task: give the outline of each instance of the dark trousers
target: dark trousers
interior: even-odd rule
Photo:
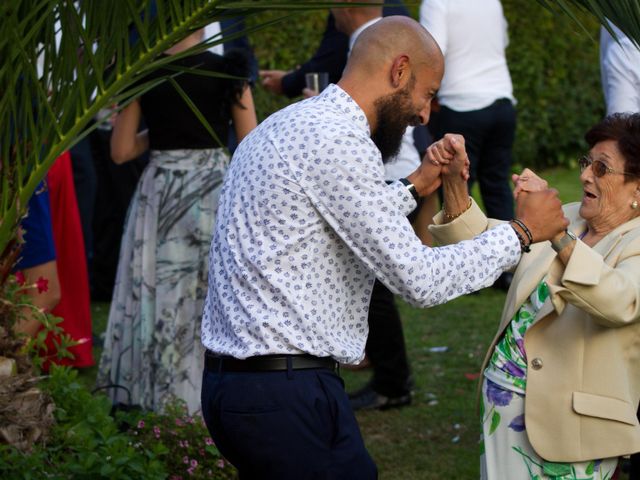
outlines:
[[[368,480],[377,478],[377,469],[366,449],[356,420],[349,403],[341,377],[329,370],[320,369],[271,372],[223,373],[203,371],[202,410],[207,427],[219,451],[238,469],[241,480],[253,479],[268,480],[331,480],[335,479]]]
[[[120,246],[127,210],[141,174],[148,162],[148,158],[146,154],[139,158],[121,165],[117,165],[111,160],[109,144],[111,132],[98,129],[91,135],[92,147],[92,153],[97,180],[97,187],[95,205],[93,217],[93,255],[91,275],[91,298],[95,301],[111,301],[117,269]]]
[[[70,150],[74,184],[82,228],[88,270],[90,271],[91,260],[93,255],[93,235],[92,228],[93,216],[97,187],[97,178],[93,161],[90,141],[89,137],[85,137],[73,147]]]
[[[504,220],[513,219],[514,211],[510,180],[512,157],[511,151],[515,136],[516,120],[515,108],[509,99],[500,99],[489,106],[480,110],[461,112],[442,106],[439,112],[433,114],[429,126],[436,141],[448,133],[463,134],[471,165],[470,170],[469,189],[477,179],[486,212],[489,217]]]
[[[398,397],[408,394],[410,390],[410,369],[406,353],[402,322],[395,302],[393,293],[379,281],[376,280],[373,288],[368,319],[369,327],[369,334],[366,346],[366,353],[373,369],[371,384],[372,389],[379,394],[389,397]]]

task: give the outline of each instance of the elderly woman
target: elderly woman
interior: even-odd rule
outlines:
[[[606,118],[588,131],[586,138],[591,150],[580,161],[583,195],[580,203],[567,204],[564,209],[570,224],[568,231],[552,241],[531,245],[525,226],[514,224],[521,237],[523,253],[508,293],[499,327],[483,363],[482,416],[484,451],[481,461],[483,479],[610,479],[614,474],[620,456],[640,451],[640,428],[636,415],[640,394],[640,167],[640,114],[616,114]],[[487,218],[468,196],[465,184],[455,175],[442,174],[445,193],[443,211],[436,216],[432,234],[442,245],[473,237],[491,227],[496,221]],[[433,161],[446,161],[446,154],[465,155],[460,137],[451,145],[452,136],[431,147],[429,154]],[[517,196],[547,185],[530,171],[514,177]]]

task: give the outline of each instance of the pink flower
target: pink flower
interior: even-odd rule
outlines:
[[[222,469],[223,468],[225,467],[225,463],[224,460],[220,459],[216,462],[217,467]]]
[[[188,471],[189,475],[193,475],[194,473],[194,469],[196,468],[192,467],[189,467],[187,470],[187,473]]]
[[[208,437],[206,438],[205,439],[205,444],[208,445],[214,445],[214,441],[209,437]]]
[[[183,426],[183,422],[181,420],[176,418],[175,421],[176,426]]]
[[[160,437],[160,428],[158,426],[154,426],[153,429],[154,435],[156,439],[159,439]]]
[[[191,467],[197,467],[198,463],[199,462],[195,459],[191,459],[190,463]]]
[[[137,425],[137,428],[140,429],[144,428],[145,424],[144,420],[140,420]]]
[[[49,280],[44,278],[45,277],[39,277],[36,282],[36,286],[38,290],[38,293],[48,292],[48,286]]]
[[[183,463],[188,464],[189,464],[189,460],[188,456],[184,456],[183,459]]]
[[[25,284],[26,280],[26,279],[23,272],[21,271],[19,271],[15,273],[16,281],[19,286],[23,286]]]

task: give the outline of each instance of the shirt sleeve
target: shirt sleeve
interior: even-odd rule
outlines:
[[[410,193],[399,191],[396,184],[388,185],[371,173],[372,167],[379,160],[374,149],[362,139],[341,137],[319,148],[318,158],[322,159],[314,168],[307,171],[303,180],[306,192],[314,206],[324,219],[363,263],[392,291],[411,303],[422,307],[443,303],[454,298],[491,285],[502,272],[515,266],[520,258],[520,246],[513,229],[508,225],[500,225],[470,240],[444,247],[432,248],[423,245],[415,234],[403,211],[398,209],[398,205],[409,201]]]
[[[429,32],[434,38],[438,44],[441,50],[443,55],[446,55],[447,45],[447,12],[446,1],[438,0],[423,0],[420,8],[419,17],[420,22]]]

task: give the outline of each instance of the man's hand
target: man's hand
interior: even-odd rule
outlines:
[[[262,80],[262,86],[266,89],[275,94],[283,94],[282,85],[282,78],[289,73],[288,71],[278,70],[260,70],[259,75]]]
[[[453,134],[446,134],[442,139],[429,146],[425,155],[430,162],[436,165],[442,165],[442,175],[446,177],[458,177],[465,182],[469,179],[469,168],[470,164],[465,147],[465,141],[463,135]]]
[[[516,203],[516,218],[526,225],[531,233],[533,238],[533,242],[539,242],[551,239],[567,229],[569,221],[565,218],[557,190],[553,189],[546,189],[534,192],[520,191]]]
[[[519,176],[518,174],[512,174],[512,180],[515,186],[513,193],[514,200],[517,200],[519,193],[523,191],[530,192],[534,192],[544,190],[548,188],[548,182],[540,177],[531,170],[526,167]]]
[[[427,160],[426,154],[419,168],[406,178],[414,185],[419,196],[422,197],[427,196],[437,190],[441,183],[441,173],[442,167]]]

